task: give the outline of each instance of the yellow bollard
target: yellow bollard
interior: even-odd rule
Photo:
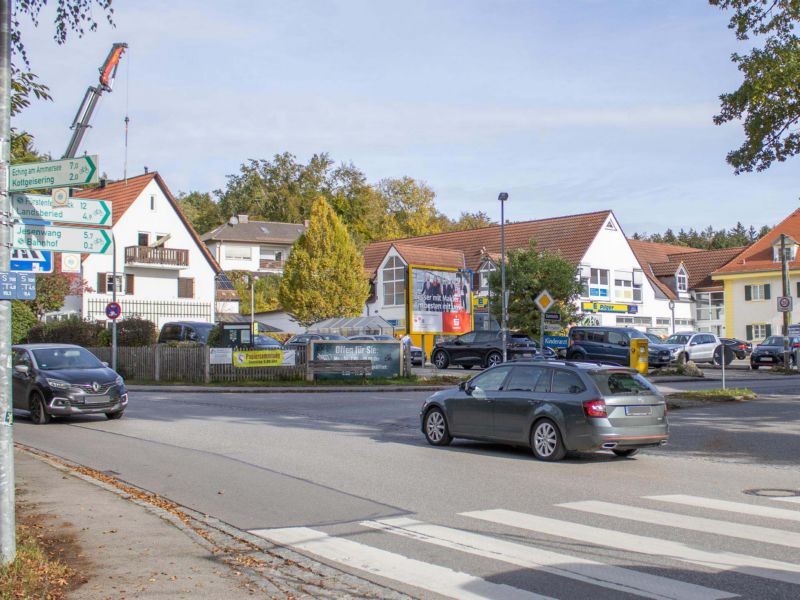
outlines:
[[[634,338],[630,340],[630,359],[629,366],[642,374],[647,374],[649,367],[648,359],[649,353],[648,339],[643,339]]]

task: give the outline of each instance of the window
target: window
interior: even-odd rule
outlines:
[[[698,292],[696,295],[696,312],[698,321],[720,320],[724,320],[724,296],[723,292]]]
[[[590,277],[589,296],[592,297],[609,298],[609,270],[590,268]]]
[[[589,297],[589,289],[590,271],[591,271],[590,267],[582,265],[578,267],[576,277],[580,283],[582,288],[582,297]]]
[[[586,389],[579,377],[575,374],[567,371],[559,370],[554,370],[551,388],[551,393],[572,394],[580,393],[586,390]]]
[[[680,326],[693,327],[694,325],[694,321],[690,319],[677,319],[676,317],[675,322],[676,326]]]
[[[178,298],[194,298],[194,278],[178,278]]]
[[[97,293],[105,294],[106,293],[110,294],[114,292],[115,281],[112,273],[97,273]],[[116,279],[116,293],[120,294],[123,293],[123,274],[117,274]]]
[[[745,285],[745,301],[756,301],[769,300],[771,296],[771,288],[770,284],[761,284],[757,285]]]
[[[487,263],[482,265],[478,273],[479,277],[479,289],[482,291],[489,291],[489,279],[492,272],[496,271],[497,267],[493,264]]]
[[[621,332],[613,331],[608,331],[608,343],[612,345],[619,346],[623,346],[627,345],[627,336]]]
[[[489,371],[474,378],[471,383],[473,388],[485,391],[499,391],[511,368],[510,366],[496,368]]]
[[[152,195],[150,197],[150,209],[151,211],[155,211],[155,197],[156,196]]]
[[[633,280],[633,298],[632,298],[634,302],[642,302],[643,271],[635,268],[632,274]]]
[[[534,391],[538,381],[545,369],[541,367],[519,366],[514,368],[508,383],[505,387],[506,391]]]
[[[615,273],[614,286],[614,295],[617,300],[629,301],[633,301],[633,286],[632,273],[621,272],[619,273]]]
[[[746,336],[748,341],[759,340],[769,337],[772,333],[770,324],[753,324],[746,326]]]
[[[13,352],[13,366],[23,365],[31,367],[31,360],[29,355],[27,351],[23,350],[17,350]]]
[[[138,235],[138,246],[149,246],[149,233],[143,232],[139,232]]]
[[[618,316],[620,315],[616,316],[616,324],[621,325],[633,324],[634,320],[632,316]]]
[[[225,248],[225,258],[229,260],[250,260],[252,255],[251,252],[252,248],[250,246],[236,245],[227,245]]]
[[[785,245],[784,251],[787,261],[791,261],[795,260],[797,251],[797,245],[789,243]],[[774,262],[782,262],[780,248],[779,244],[773,247],[773,256]]]
[[[406,285],[405,278],[406,271],[404,263],[397,257],[391,257],[387,262],[382,272],[383,282],[384,306],[400,306],[405,304]]]
[[[676,274],[676,288],[678,292],[688,292],[688,279],[686,271],[681,267]]]
[[[670,318],[656,318],[656,325],[660,325],[662,326],[671,324],[671,322]]]

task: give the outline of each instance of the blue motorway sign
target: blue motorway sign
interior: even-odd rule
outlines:
[[[14,272],[35,273],[53,273],[54,255],[52,251],[38,250],[23,248],[13,248],[10,263],[10,271]]]
[[[36,285],[35,287],[36,276],[33,274],[10,272],[0,272],[0,300],[32,300],[36,298]]]
[[[569,347],[568,346],[569,338],[566,336],[552,336],[544,335],[544,346],[548,348],[561,348],[565,349]]]

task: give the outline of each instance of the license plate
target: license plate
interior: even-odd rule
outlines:
[[[85,404],[106,404],[111,401],[110,396],[106,395],[99,395],[95,396],[85,396]]]
[[[625,414],[629,416],[646,416],[651,415],[652,410],[650,406],[625,406]]]

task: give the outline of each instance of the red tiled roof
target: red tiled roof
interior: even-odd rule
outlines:
[[[674,291],[657,277],[651,265],[669,263],[671,254],[695,252],[702,252],[702,250],[688,247],[669,244],[657,243],[633,239],[629,239],[629,244],[649,281],[668,298],[672,299],[676,299],[677,297]]]
[[[746,247],[735,247],[674,255],[670,256],[673,262],[683,262],[688,274],[688,288],[698,290],[722,288],[722,286],[711,279],[711,273],[728,263],[744,251]]]
[[[612,213],[608,210],[597,212],[506,224],[504,228],[506,250],[527,248],[531,240],[536,240],[538,249],[559,252],[565,259],[576,264],[582,259],[600,229]],[[484,254],[499,255],[501,251],[500,224],[477,229],[442,233],[424,236],[377,242],[368,245],[364,252],[365,270],[373,275],[391,245],[422,247],[435,251],[460,251],[463,255],[465,268],[477,269]]]
[[[711,276],[743,273],[777,271],[781,270],[781,263],[773,261],[773,244],[780,238],[780,234],[785,234],[795,240],[800,240],[800,209],[796,209],[789,216],[776,226],[767,234],[750,246],[743,252],[725,265],[713,272]],[[789,269],[800,269],[800,253],[796,260],[788,263]]]

